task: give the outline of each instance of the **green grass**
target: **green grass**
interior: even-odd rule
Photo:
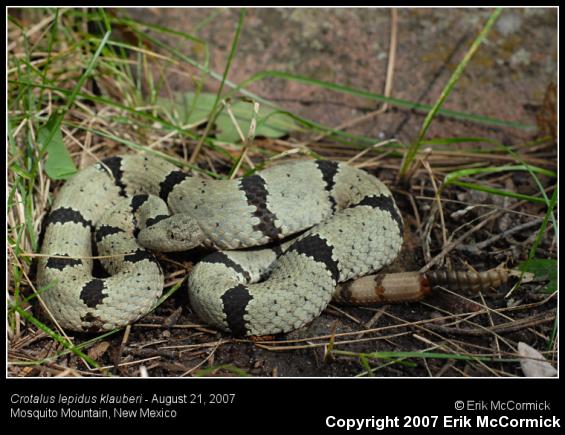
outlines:
[[[530,165],[505,165],[501,166],[467,169],[451,172],[444,177],[443,188],[450,185],[454,185],[466,188],[512,198],[525,200],[537,203],[548,204],[547,197],[541,197],[545,192],[541,189],[540,197],[534,196],[492,187],[471,182],[461,181],[460,178],[468,178],[476,175],[498,173],[503,172],[522,171],[526,171],[531,174],[538,173],[549,177],[556,178],[557,174],[553,171],[548,170]]]
[[[449,79],[436,102],[426,116],[416,139],[410,146],[404,157],[399,173],[398,179],[405,183],[408,177],[409,171],[420,148],[430,126],[440,111],[441,107],[457,83],[470,60],[477,51],[492,27],[502,12],[502,8],[497,8],[491,15],[478,35],[475,39],[459,64]]]
[[[38,320],[27,311],[17,304],[10,304],[9,309],[21,315],[26,320],[44,332],[56,341],[81,358],[93,368],[98,367],[98,364],[80,350],[79,347],[75,346],[66,338],[54,331],[43,323]]]
[[[204,377],[211,376],[215,375],[217,371],[225,371],[234,375],[238,377],[247,377],[252,376],[248,372],[231,364],[223,364],[208,367],[207,368],[198,370],[195,374],[196,377]]]
[[[221,109],[219,104],[222,97],[222,92],[224,88],[227,77],[231,64],[236,53],[245,15],[245,9],[241,9],[237,26],[233,39],[230,50],[217,94],[213,105],[208,116],[208,123],[190,158],[189,162],[194,164],[204,141],[209,135],[210,129],[215,122],[219,114]]]
[[[224,179],[239,173],[249,174],[262,167],[264,161],[281,155],[281,151],[269,146],[259,146],[250,139],[241,143],[238,135],[213,134],[214,120],[225,125],[232,121],[225,108],[228,101],[241,131],[246,132],[253,119],[267,140],[279,134],[326,135],[325,141],[356,152],[373,146],[380,139],[339,130],[288,110],[249,89],[252,84],[267,79],[292,82],[357,98],[363,102],[382,102],[402,110],[413,110],[426,115],[419,133],[410,147],[396,141],[370,151],[366,156],[386,155],[400,166],[400,175],[407,176],[424,144],[438,150],[449,150],[453,145],[465,146],[464,151],[480,159],[481,163],[446,171],[442,190],[450,185],[528,200],[546,206],[544,223],[530,251],[532,259],[550,221],[557,232],[557,223],[553,213],[557,200],[556,180],[551,198],[547,198],[541,176],[555,178],[554,173],[524,160],[519,154],[488,137],[426,137],[430,124],[440,116],[455,121],[531,132],[535,127],[527,123],[444,109],[442,106],[501,11],[494,11],[446,84],[438,100],[432,105],[382,95],[342,84],[323,81],[286,71],[258,71],[238,84],[227,79],[246,24],[244,9],[233,26],[233,36],[222,72],[210,69],[210,45],[196,34],[219,13],[214,11],[189,33],[139,21],[101,9],[66,9],[38,8],[24,11],[30,25],[25,28],[15,15],[8,15],[9,44],[13,35],[18,39],[8,54],[8,231],[10,286],[10,300],[8,306],[8,328],[13,332],[19,329],[18,321],[42,330],[66,349],[59,357],[72,352],[93,367],[97,364],[81,351],[85,343],[74,346],[63,333],[34,317],[28,303],[35,296],[28,278],[33,254],[39,251],[39,229],[51,202],[56,180],[65,180],[77,170],[78,156],[91,154],[98,156],[121,153],[128,149],[155,154],[185,169],[213,178]],[[488,186],[489,174],[519,170],[528,172],[538,187],[540,195],[508,191]],[[169,104],[162,102],[169,93],[167,75],[172,70],[193,84],[186,106],[170,97]],[[496,153],[516,160],[511,164],[494,164],[487,158]],[[41,29],[28,35],[31,26],[49,18]],[[134,35],[137,40],[119,39],[120,32]],[[302,149],[306,155],[319,156],[317,149]],[[251,156],[259,163],[251,167],[244,156]],[[160,37],[174,38],[175,44],[165,44]],[[192,48],[191,55],[182,53],[179,46]],[[254,102],[261,104],[259,114],[252,112]],[[93,141],[88,153],[82,148],[89,141]],[[205,86],[217,89],[214,93],[204,92]],[[214,160],[215,166],[207,166],[207,159]],[[176,285],[161,301],[177,290]],[[92,79],[101,91],[95,92]],[[208,123],[197,125],[201,117]],[[39,295],[47,289],[36,289]],[[365,354],[362,364],[370,357]]]

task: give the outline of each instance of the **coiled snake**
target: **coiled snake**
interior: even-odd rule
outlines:
[[[63,186],[46,221],[42,254],[38,261],[37,279],[45,306],[63,328],[79,331],[102,331],[132,323],[150,311],[162,293],[164,278],[160,267],[151,251],[180,251],[202,246],[221,250],[206,257],[193,268],[188,285],[191,306],[203,321],[236,335],[267,335],[294,330],[318,316],[335,295],[336,299],[363,302],[366,288],[354,292],[356,286],[336,287],[338,283],[372,273],[395,259],[402,245],[402,218],[388,188],[372,175],[344,164],[325,160],[299,161],[277,165],[251,176],[233,180],[208,180],[190,176],[162,159],[141,155],[108,158],[79,172]],[[100,261],[108,276],[93,276],[93,253],[103,257]],[[269,248],[256,248],[271,243]]]

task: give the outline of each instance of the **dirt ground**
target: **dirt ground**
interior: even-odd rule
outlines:
[[[259,9],[248,9],[238,48],[228,78],[237,83],[262,70],[280,70],[383,94],[388,59],[391,19],[390,10],[381,8],[357,9],[352,8],[334,9]],[[505,9],[486,42],[477,53],[444,106],[448,109],[534,124],[536,109],[541,104],[549,84],[556,79],[557,57],[556,10],[543,8]],[[393,97],[433,105],[448,79],[491,12],[487,9],[455,9],[399,8],[398,13],[398,37],[392,92]],[[267,79],[251,85],[251,90],[299,114],[329,125],[336,126],[376,108],[380,104],[368,103],[358,98],[284,80]],[[223,71],[238,17],[238,9],[168,9],[136,10],[128,11],[133,17],[175,29],[190,31],[212,14],[214,18],[195,35],[211,44],[210,66],[217,71]],[[407,111],[393,109],[366,124],[361,125],[350,132],[381,138],[395,137],[408,144],[418,133],[423,117]],[[432,125],[428,137],[483,135],[512,142],[530,137],[516,130],[503,131],[499,129],[444,119]],[[190,90],[191,84],[172,77],[171,84],[178,91]]]
[[[151,376],[190,375],[211,366],[217,369],[204,374],[211,376],[237,376],[240,369],[253,376],[356,376],[366,369],[358,357],[327,354],[333,340],[337,350],[354,352],[427,351],[506,357],[514,355],[518,341],[544,350],[552,327],[551,316],[556,306],[556,298],[547,300],[548,295],[540,292],[541,284],[524,284],[508,299],[504,297],[513,281],[499,289],[468,297],[440,289],[420,303],[369,307],[345,307],[330,305],[321,316],[308,325],[285,336],[262,341],[238,340],[205,328],[187,306],[185,291],[179,291],[155,312],[131,328],[125,344],[123,332],[108,338],[97,348],[101,364],[116,364],[111,373],[124,376],[139,376],[139,364],[117,365],[147,358],[145,366]],[[249,9],[228,79],[237,83],[262,70],[280,70],[383,94],[387,68],[391,21],[390,9],[304,9]],[[443,107],[535,126],[529,131],[437,117],[426,137],[488,137],[509,145],[522,144],[539,136],[538,122],[546,93],[556,79],[557,63],[556,9],[505,9]],[[492,11],[485,9],[402,9],[398,9],[398,37],[392,89],[393,97],[433,105],[452,72]],[[267,79],[251,85],[250,90],[298,114],[334,127],[378,108],[381,104],[285,80]],[[210,68],[223,71],[238,17],[237,9],[152,9],[129,9],[131,17],[178,30],[191,31],[210,44]],[[538,225],[491,243],[483,250],[473,250],[473,245],[526,222],[523,215],[508,213],[477,230],[457,248],[450,251],[449,263],[456,268],[486,270],[505,262],[510,266],[526,258]],[[486,363],[478,360],[414,359],[392,363],[387,359],[371,362],[377,376],[523,376],[518,362]],[[416,270],[426,264],[418,236],[430,212],[433,194],[428,175],[422,170],[412,180],[413,201],[402,188],[393,189],[408,228],[404,254],[393,268]],[[487,211],[489,205],[510,209],[515,206],[522,214],[543,215],[543,209],[535,205],[454,188],[443,191],[445,225],[449,234]],[[401,143],[410,143],[417,136],[424,114],[394,107],[382,114],[347,131],[381,139],[397,138]],[[504,188],[535,192],[535,187],[526,174],[518,173],[500,181]],[[386,159],[372,172],[393,185],[399,161]],[[542,240],[538,254],[543,257],[556,257],[556,247],[551,234]],[[433,257],[443,249],[441,233],[436,228],[430,232],[429,248]],[[169,82],[174,91],[191,91],[191,84],[172,75]],[[198,260],[198,254],[168,257],[184,264]],[[453,326],[451,316],[475,312]],[[465,205],[479,203],[488,205],[464,212]],[[519,329],[510,327],[515,322],[527,322]],[[328,154],[322,142],[315,151]],[[81,367],[79,360],[70,360],[69,366]],[[214,19],[199,27],[211,14]],[[488,328],[503,325],[496,333]],[[556,155],[549,149],[548,161]],[[190,54],[190,48],[176,47]]]

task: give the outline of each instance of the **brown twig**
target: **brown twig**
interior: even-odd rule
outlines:
[[[456,247],[456,249],[473,253],[479,252],[488,246],[503,238],[504,238],[510,235],[540,224],[543,220],[543,218],[536,218],[529,222],[509,228],[509,229],[474,245],[468,245],[462,244]]]
[[[501,334],[513,332],[526,328],[553,321],[556,315],[556,310],[551,310],[551,311],[532,317],[512,321],[488,327],[472,328],[458,328],[440,325],[430,324],[426,325],[427,328],[443,333],[456,335],[479,336],[494,334]]]

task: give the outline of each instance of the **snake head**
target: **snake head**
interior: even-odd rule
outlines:
[[[189,250],[201,245],[204,238],[204,234],[201,229],[196,220],[185,214],[174,214],[153,224],[141,230],[138,235],[137,240],[144,247],[148,249],[160,252],[176,252]]]

